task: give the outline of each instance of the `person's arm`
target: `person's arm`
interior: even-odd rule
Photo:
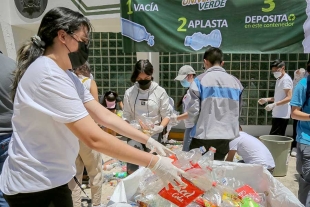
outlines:
[[[177,117],[177,121],[179,121],[183,120],[188,119],[188,113],[186,112],[182,114]]]
[[[95,121],[101,125],[113,130],[114,131],[127,137],[135,140],[141,143],[146,144],[147,141],[149,137],[143,133],[133,128],[128,122],[123,120],[115,114],[110,112],[110,111],[94,101],[91,101],[84,104],[84,105],[88,112]]]
[[[301,110],[305,103],[306,99],[306,93],[307,87],[301,83],[303,81],[301,81],[295,86],[292,98],[290,104],[292,106],[291,115],[292,119],[303,121],[310,121],[310,115],[302,111]]]
[[[195,124],[198,118],[200,110],[200,93],[198,85],[200,85],[200,83],[198,79],[196,77],[195,79],[191,84],[190,88],[189,89],[190,100],[186,107],[185,111],[187,111],[188,115],[188,120],[191,124]]]
[[[292,89],[284,89],[286,96],[285,98],[280,101],[279,101],[275,103],[277,107],[278,106],[283,105],[289,103],[291,101],[292,95]]]
[[[122,101],[120,101],[119,104],[121,110],[123,110],[124,106]]]
[[[97,102],[93,100],[93,101],[86,102],[84,105],[91,117],[98,123],[122,135],[137,141],[141,143],[146,144],[146,147],[150,149],[155,147],[155,151],[159,154],[165,156],[168,154],[175,154],[171,150],[161,144],[154,139],[148,136],[140,131],[136,129],[127,122],[122,119],[116,115],[117,114],[111,112],[107,109],[99,104],[99,102]]]
[[[129,122],[133,120],[134,114],[133,115],[132,110],[130,104],[130,99],[128,91],[128,89],[125,93],[124,98],[123,113],[123,118],[125,121],[129,123]]]
[[[186,173],[172,164],[172,159],[164,157],[154,155],[135,148],[127,144],[113,136],[105,132],[98,127],[93,120],[88,114],[87,116],[76,121],[65,124],[71,130],[73,134],[77,137],[89,147],[97,151],[105,154],[114,158],[127,162],[147,167],[162,180],[167,190],[168,186],[169,182],[176,188],[185,187],[186,185],[181,179],[180,174]],[[97,101],[91,101],[90,102],[100,105]],[[126,123],[125,121],[122,122]]]
[[[161,126],[166,127],[168,125],[170,118],[166,118],[168,117],[164,118],[160,124]]]
[[[97,151],[117,159],[142,166],[146,166],[151,162],[152,155],[144,152],[128,145],[124,142],[109,134],[100,129],[92,119],[89,115],[77,121],[71,123],[67,123],[66,126],[83,142],[89,147]],[[106,109],[95,101],[91,101],[85,104],[89,108],[93,106],[98,105],[97,107],[101,109]],[[127,123],[123,121],[122,125],[124,125],[123,127],[127,129],[127,131],[134,131]],[[154,156],[151,163],[151,167],[158,161],[158,157]],[[109,112],[109,115],[114,115],[110,117],[106,117],[107,120],[114,119],[115,114]],[[143,136],[140,140],[146,143],[145,139],[148,136]],[[98,114],[104,111],[100,109]],[[117,121],[122,121],[119,117]],[[108,115],[108,113],[105,114]]]
[[[268,104],[265,108],[265,110],[270,111],[274,109],[274,107],[282,105],[289,103],[292,97],[292,89],[293,85],[291,80],[286,79],[282,81],[283,86],[282,89],[284,90],[286,95],[285,98],[277,102],[271,103],[273,104]]]
[[[95,81],[93,80],[91,80],[91,83],[90,92],[96,101],[100,101],[97,99],[99,98],[98,95],[98,89]]]
[[[291,116],[292,118],[293,119],[301,121],[310,121],[310,114],[306,113],[302,111],[301,112],[301,108],[296,106],[292,106]]]
[[[169,97],[165,91],[160,98],[160,101],[161,105],[159,107],[160,115],[162,118],[162,120],[160,124],[163,128],[167,126],[169,122],[171,114],[169,101]]]
[[[232,162],[236,152],[236,150],[230,150],[227,155],[227,157],[225,161],[227,161]]]

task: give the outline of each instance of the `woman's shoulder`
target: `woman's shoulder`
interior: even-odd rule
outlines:
[[[134,91],[138,90],[135,86],[134,84],[133,86],[132,86],[125,91],[125,96],[127,94],[128,95]]]
[[[156,83],[155,87],[154,88],[154,92],[156,93],[163,94],[167,94],[165,89],[158,84]]]

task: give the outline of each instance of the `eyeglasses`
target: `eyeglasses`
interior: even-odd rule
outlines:
[[[74,35],[78,37],[80,39],[81,39],[82,42],[84,42],[88,49],[89,47],[90,44],[89,44],[91,40],[89,39],[91,38],[84,37],[80,37],[76,34],[74,33],[70,33],[71,35],[70,36],[78,42],[80,41],[78,40],[74,37]]]

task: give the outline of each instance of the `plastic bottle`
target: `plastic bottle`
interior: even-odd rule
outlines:
[[[206,47],[209,45],[213,47],[220,47],[222,40],[222,38],[220,30],[216,29],[210,32],[212,33],[209,34],[202,34],[201,32],[195,33],[191,36],[186,36],[185,38],[184,45],[186,46],[190,46],[194,51],[200,50],[204,47]]]
[[[205,193],[202,197],[204,199],[208,202],[215,205],[216,206],[221,206],[222,200],[222,193],[216,188],[216,184],[214,183],[211,189]]]
[[[233,177],[225,177],[221,179],[221,183],[220,183],[221,185],[229,187],[235,190],[238,188],[239,188],[245,185],[244,184],[242,181],[238,180]]]
[[[181,150],[176,152],[177,162],[176,160],[173,164],[179,168],[180,168],[186,171],[187,170],[192,169],[195,164],[201,159],[203,153],[206,151],[204,147],[200,147],[200,148],[193,149],[188,152],[181,151]]]
[[[154,36],[147,32],[145,27],[144,26],[131,21],[123,18],[121,18],[122,31],[122,35],[127,37],[137,42],[147,41],[147,43],[149,46],[153,46],[155,44],[154,41]]]
[[[114,160],[116,161],[112,163],[107,165],[104,165],[103,170],[109,171],[114,168],[117,167],[121,167],[126,166],[124,162],[118,160]]]
[[[214,147],[210,147],[208,152],[202,156],[200,160],[198,161],[198,165],[203,169],[212,168],[213,163],[214,159],[214,154],[216,153],[216,149]]]
[[[104,182],[108,182],[112,180],[115,180],[114,174],[113,173],[109,173],[107,174],[103,174],[104,180]]]
[[[114,174],[114,177],[120,178],[124,178],[127,177],[127,172],[117,172],[112,174]]]

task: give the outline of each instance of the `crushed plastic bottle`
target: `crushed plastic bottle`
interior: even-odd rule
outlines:
[[[161,197],[157,194],[150,194],[146,196],[139,195],[135,197],[135,201],[140,205],[138,206],[149,207],[177,207],[177,206]]]
[[[104,174],[106,173],[103,174],[104,180],[104,182],[111,182],[109,181],[114,180],[117,178],[115,178],[113,173]]]
[[[115,161],[110,164],[105,165],[103,166],[103,170],[109,171],[114,168],[119,167],[123,168],[125,165],[126,167],[126,163],[115,159],[113,160]]]
[[[203,49],[201,48],[209,46],[216,47],[220,47],[222,40],[222,36],[220,30],[216,29],[210,32],[212,33],[209,34],[203,34],[200,32],[195,33],[191,36],[186,36],[185,38],[184,45],[186,46],[190,46],[193,50],[197,51]]]
[[[140,193],[144,194],[142,195],[147,195],[158,194],[158,192],[162,189],[164,185],[162,181],[160,180],[158,176],[155,175],[148,169],[145,173],[142,179],[140,180],[139,185]]]
[[[206,171],[200,168],[193,168],[189,170],[184,174],[184,177],[189,180],[196,186],[204,191],[208,191],[211,188],[212,184],[212,179],[210,171]]]
[[[223,186],[227,186],[235,190],[245,185],[244,184],[242,181],[238,180],[233,177],[224,177],[223,179],[222,177],[221,183]]]
[[[127,19],[121,18],[121,21],[122,35],[127,37],[137,42],[147,41],[147,44],[150,46],[154,46],[155,42],[154,41],[154,36],[147,32],[145,27],[144,26],[137,23],[131,21]]]
[[[176,160],[173,164],[179,168],[186,170],[192,169],[195,164],[201,159],[203,153],[206,151],[204,147],[200,147],[200,148],[193,149],[188,152],[185,152],[180,150],[176,152],[177,162]]]

